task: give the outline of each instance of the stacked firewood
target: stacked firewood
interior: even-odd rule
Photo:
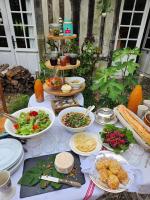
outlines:
[[[3,65],[1,66],[0,67],[0,77],[2,81],[3,89],[4,87],[4,92],[9,93],[32,93],[33,91],[34,82],[34,78],[28,70],[21,66],[16,66],[10,69],[8,65]]]

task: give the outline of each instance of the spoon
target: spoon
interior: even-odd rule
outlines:
[[[14,123],[17,123],[17,118],[9,114],[4,112],[5,113],[1,113],[1,114],[10,120]]]
[[[87,116],[93,109],[94,111],[95,105],[92,106],[89,106],[86,110],[84,114],[84,117],[83,118]]]

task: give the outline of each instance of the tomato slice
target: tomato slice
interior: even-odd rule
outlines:
[[[19,124],[14,124],[14,128],[17,129],[19,128]]]

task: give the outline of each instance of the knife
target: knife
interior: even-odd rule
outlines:
[[[76,187],[81,187],[81,183],[75,181],[65,180],[67,179],[62,179],[50,176],[44,176],[44,175],[39,178],[43,180],[59,183],[62,183],[70,185]]]

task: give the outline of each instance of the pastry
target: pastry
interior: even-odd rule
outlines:
[[[107,183],[109,187],[109,188],[113,189],[117,189],[119,186],[119,180],[117,176],[112,174],[112,175],[109,176]]]
[[[72,87],[70,85],[66,84],[65,84],[63,85],[62,85],[61,89],[63,93],[69,93],[71,91]]]

